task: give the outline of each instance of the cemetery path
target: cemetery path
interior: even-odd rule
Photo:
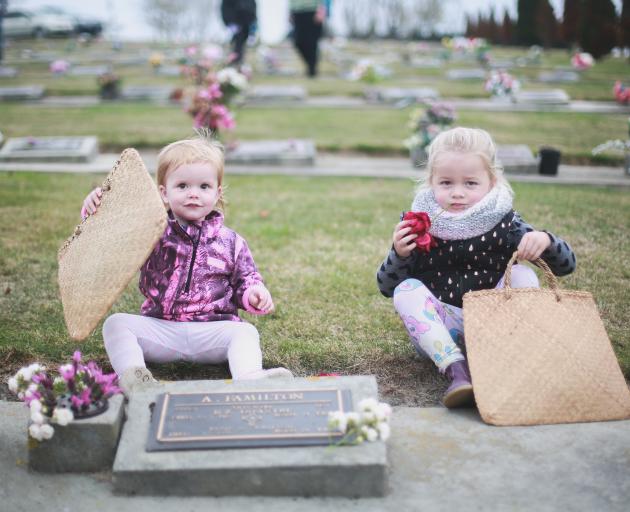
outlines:
[[[412,167],[409,158],[399,157],[381,157],[352,154],[318,153],[314,165],[247,165],[228,162],[227,172],[231,174],[256,175],[281,174],[285,175],[362,177],[408,179],[420,179],[423,174],[422,169]],[[622,167],[579,166],[560,164],[557,176],[545,176],[538,174],[507,174],[508,181],[573,185],[616,186],[630,186],[630,176],[625,175]],[[94,160],[88,163],[32,163],[0,162],[0,171],[68,172],[73,173],[107,173],[120,155],[107,153],[98,155]],[[141,155],[149,170],[153,173],[156,167],[157,150],[140,150]]]

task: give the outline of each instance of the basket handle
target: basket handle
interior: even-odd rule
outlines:
[[[545,261],[539,258],[532,262],[532,263],[543,270],[547,284],[555,294],[557,302],[561,300],[559,287],[557,279]],[[507,293],[508,299],[511,295],[511,273],[513,264],[517,262],[518,251],[514,251],[514,252],[508,263],[505,273],[504,288]]]

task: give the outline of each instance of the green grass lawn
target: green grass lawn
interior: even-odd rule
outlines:
[[[429,364],[416,358],[390,300],[381,296],[375,284],[375,271],[390,247],[391,233],[401,210],[407,208],[413,195],[413,184],[404,180],[258,176],[230,176],[227,171],[228,192],[227,224],[246,237],[275,300],[278,311],[269,317],[249,318],[260,330],[266,366],[285,365],[301,376],[333,371],[345,374],[373,373],[378,376],[381,393],[392,403],[435,405],[446,383]],[[1,172],[0,177],[0,341],[0,359],[4,376],[31,360],[62,362],[79,346],[87,356],[106,364],[100,329],[81,345],[68,340],[56,283],[56,252],[77,222],[81,200],[94,185],[99,184],[103,176]],[[626,377],[630,376],[630,272],[626,263],[630,248],[630,236],[627,221],[630,216],[630,194],[621,189],[522,184],[515,184],[516,206],[525,219],[540,229],[552,230],[570,242],[578,255],[578,271],[561,281],[564,287],[592,291]],[[227,378],[227,369],[184,365],[172,365],[154,368],[159,378]],[[141,300],[135,279],[112,310],[137,313]]]
[[[179,107],[117,102],[90,107],[76,108],[45,107],[32,105],[5,104],[0,112],[0,125],[5,136],[98,135],[102,149],[120,150],[126,147],[160,147],[191,134],[191,118]],[[233,136],[242,140],[305,138],[314,139],[319,149],[337,151],[344,150],[406,154],[402,141],[409,135],[407,125],[411,109],[367,109],[287,108],[282,109],[243,107],[236,109],[237,129]],[[503,113],[476,111],[460,111],[458,121],[460,125],[481,127],[489,131],[499,144],[527,144],[535,153],[542,145],[553,145],[563,152],[563,162],[620,163],[620,157],[610,154],[593,157],[590,152],[594,146],[606,140],[622,137],[627,131],[627,119],[619,115],[540,112]]]

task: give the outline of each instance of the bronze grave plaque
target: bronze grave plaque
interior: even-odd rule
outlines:
[[[158,396],[152,414],[149,436],[146,447],[147,451],[212,449],[316,445],[327,445],[339,441],[343,435],[339,432],[330,432],[328,428],[328,416],[330,412],[352,410],[351,390],[331,389],[288,389],[199,393],[164,393]]]

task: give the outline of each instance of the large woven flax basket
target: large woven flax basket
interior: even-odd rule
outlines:
[[[101,204],[95,214],[89,216],[78,225],[73,234],[59,250],[58,259],[59,267],[58,278],[65,319],[70,336],[77,341],[87,337],[110,308],[145,261],[165,229],[167,221],[166,211],[156,187],[138,153],[133,149],[126,149],[103,183]]]
[[[475,397],[482,419],[487,423],[498,425],[530,425],[630,419],[630,393],[617,361],[592,295],[588,292],[559,289],[557,280],[542,259],[535,262],[544,270],[549,289],[526,288],[513,290],[510,282],[512,266],[516,259],[515,252],[506,269],[505,288],[467,293],[464,297],[464,323],[466,344]]]

